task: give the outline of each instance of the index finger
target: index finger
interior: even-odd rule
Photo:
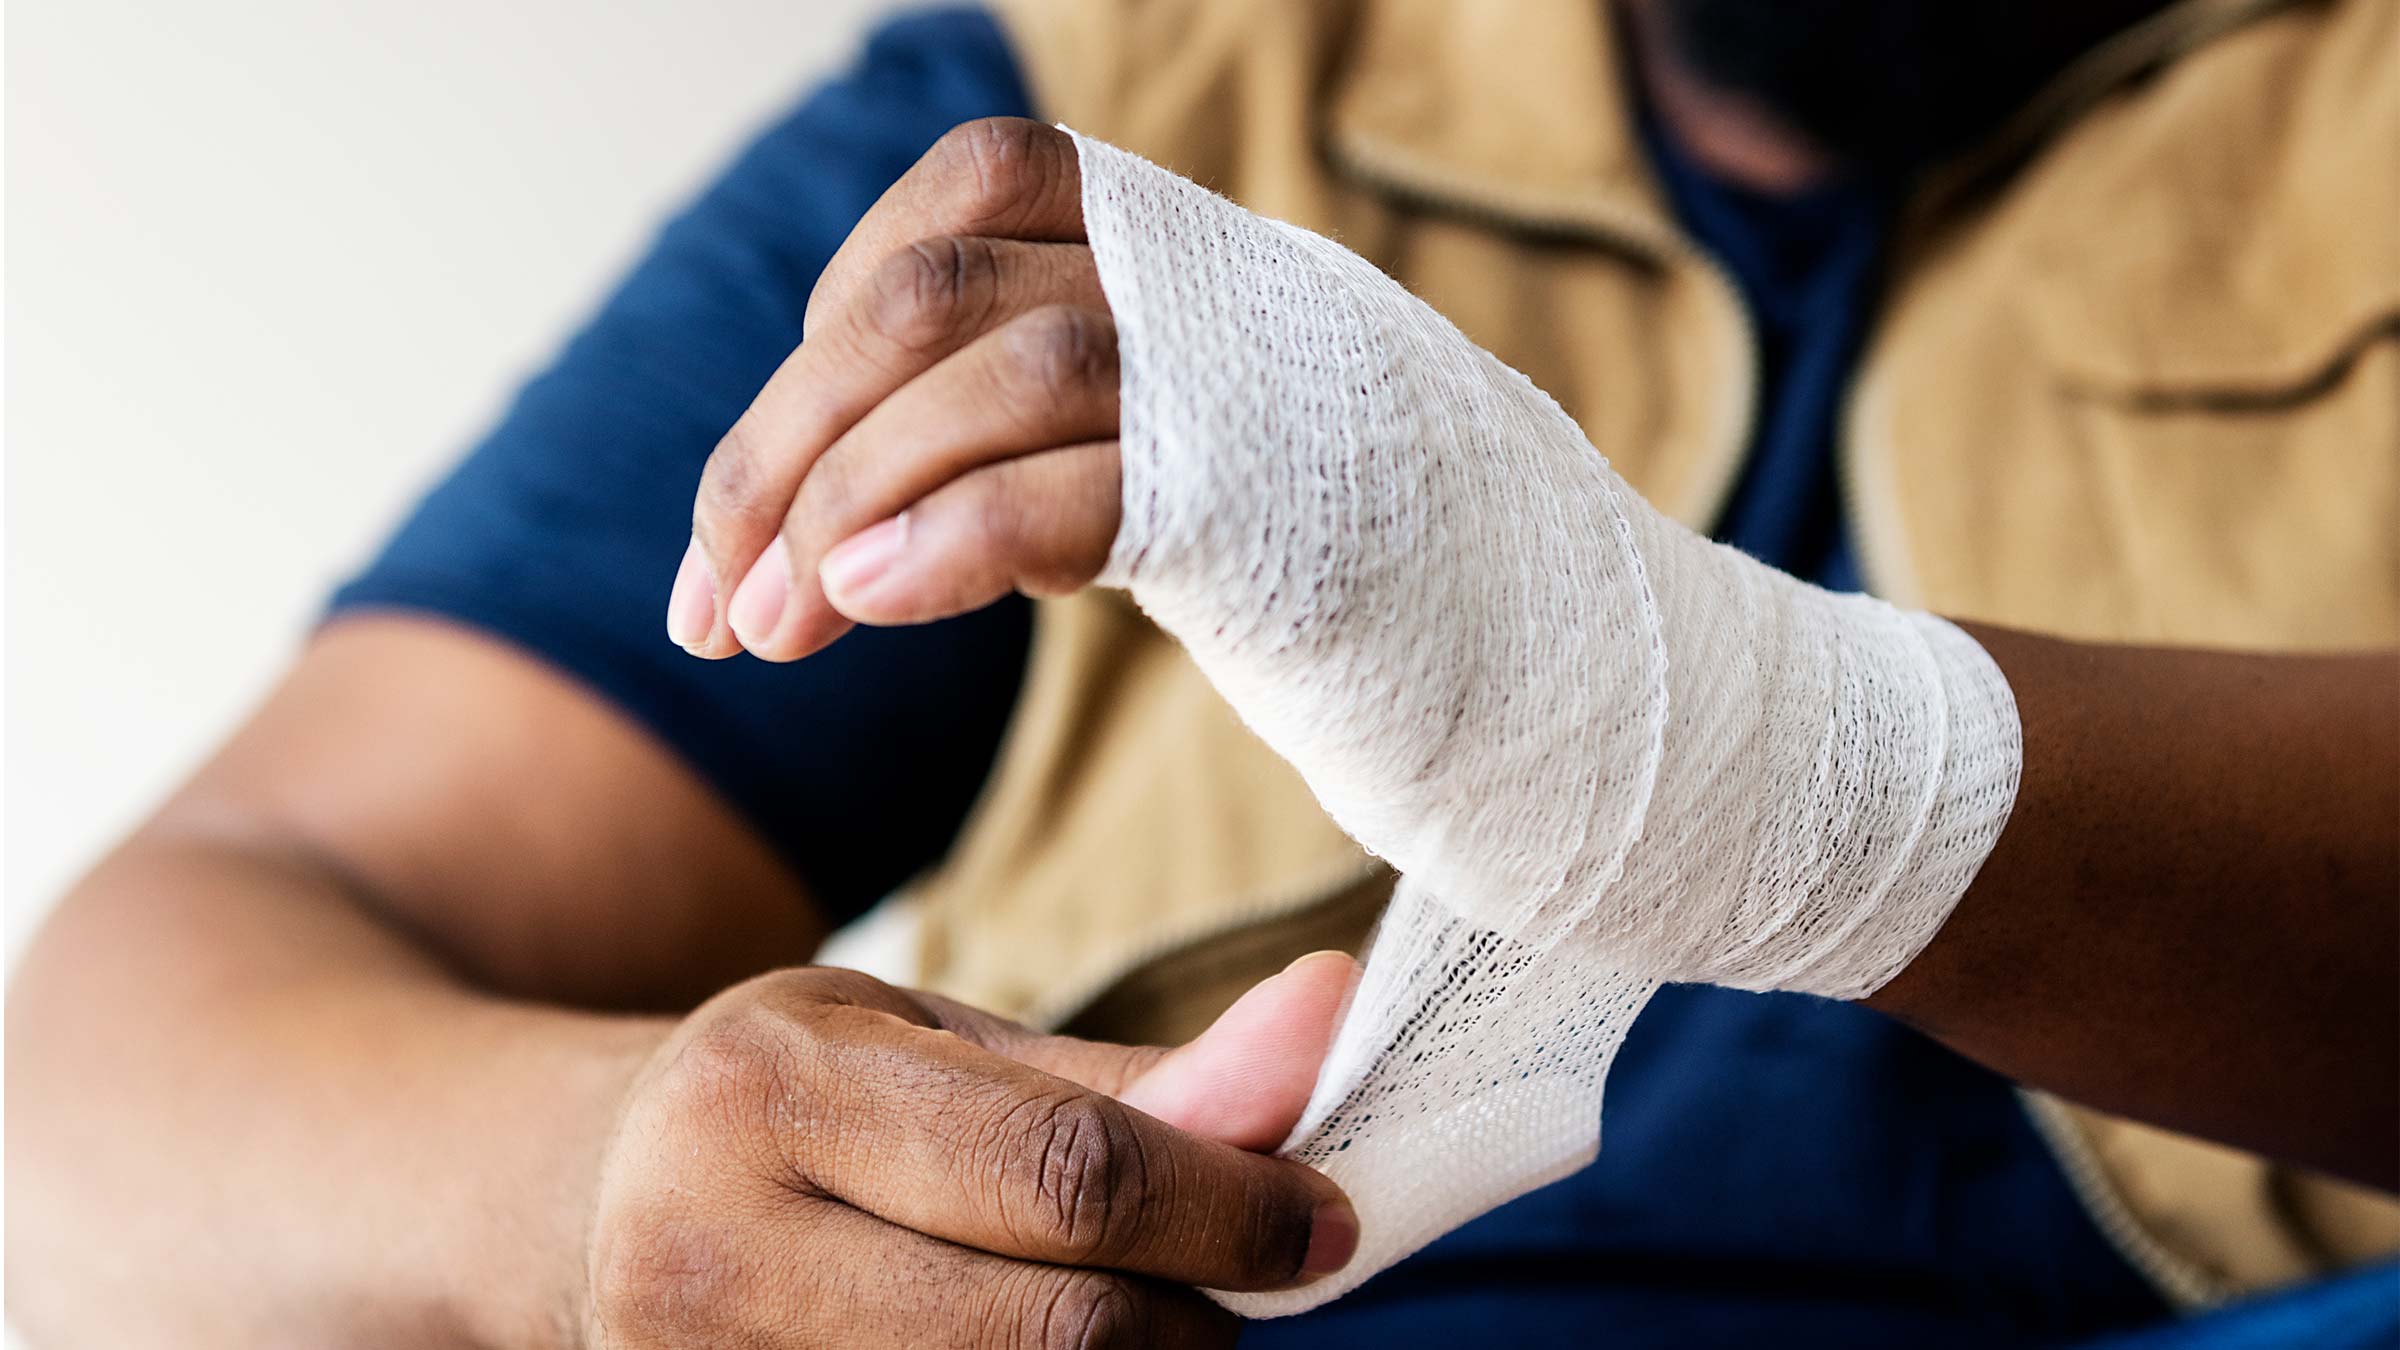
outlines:
[[[1097,1092],[996,1055],[958,1037],[862,1008],[828,1006],[804,1056],[803,1090],[820,1104],[809,1115],[834,1127],[839,1139],[819,1139],[800,1162],[807,1182],[832,1197],[914,1230],[1021,1260],[1110,1269],[1231,1291],[1287,1288],[1346,1264],[1358,1242],[1356,1213],[1334,1182],[1309,1168],[1186,1133]]]
[[[1006,238],[1035,242],[1079,242],[1084,239],[1078,154],[1071,136],[1049,125],[1023,118],[990,118],[961,124],[947,133],[870,208],[820,274],[804,315],[804,332],[814,333],[818,315],[839,311],[881,262],[918,240],[951,235]]]

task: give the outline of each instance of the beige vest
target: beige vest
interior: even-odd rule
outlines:
[[[2090,56],[1990,145],[1929,184],[1906,218],[1893,275],[1842,425],[1845,501],[1871,588],[1894,600],[1955,616],[2092,639],[2278,648],[2385,647],[2400,641],[2400,4],[2380,0],[2313,6],[2190,0]],[[1733,286],[1674,226],[1628,123],[1606,3],[1585,0],[1012,0],[1002,10],[1043,112],[1358,249],[1560,400],[1635,485],[1683,522],[1704,526],[1728,493],[1753,417],[1753,343]],[[1096,592],[1041,606],[1027,689],[986,793],[948,862],[914,888],[924,984],[1030,1020],[1128,1040],[1179,1041],[1249,984],[1305,950],[1361,942],[1391,881],[1324,817],[1297,776],[1244,730],[1184,657],[1117,594]],[[2400,1245],[2400,1212],[2385,1199],[2030,1094],[2027,1104],[2103,1229],[2173,1298],[2188,1305],[2287,1281]]]

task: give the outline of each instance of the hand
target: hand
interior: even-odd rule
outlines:
[[[1292,1286],[1344,1264],[1357,1243],[1356,1219],[1345,1197],[1318,1172],[1249,1151],[1279,1144],[1304,1104],[1354,966],[1345,956],[1310,957],[1253,990],[1199,1039],[1173,1052],[1047,1037],[939,998],[898,990],[856,973],[825,969],[782,971],[739,986],[699,1009],[663,1046],[636,1080],[601,1168],[581,1319],[593,1347],[1210,1346],[1231,1344],[1235,1321],[1185,1285],[1251,1290]]]
[[[1067,594],[1093,580],[1106,561],[1120,519],[1116,332],[1083,231],[1077,153],[1067,135],[1036,122],[993,118],[951,131],[868,212],[822,275],[808,306],[804,339],[710,456],[698,491],[692,544],[669,600],[669,636],[698,655],[716,658],[744,649],[776,662],[800,658],[827,645],[854,623],[920,623],[977,608],[1015,590],[1037,595]]]

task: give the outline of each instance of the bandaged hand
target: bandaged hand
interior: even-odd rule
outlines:
[[[1586,1164],[1598,1146],[1602,1080],[1629,1023],[1659,982],[1696,981],[1857,999],[1889,980],[1931,939],[1996,841],[2014,795],[2020,755],[2013,701],[1994,664],[1944,620],[1799,583],[1665,519],[1630,489],[1557,404],[1361,258],[1310,232],[1261,218],[1113,147],[1013,124],[973,132],[896,186],[828,274],[815,323],[846,335],[931,310],[950,327],[830,389],[805,345],[708,470],[697,531],[713,576],[738,575],[781,523],[793,597],[770,630],[736,613],[732,631],[765,656],[798,656],[855,621],[931,619],[1021,589],[1121,586],[1177,640],[1255,732],[1299,769],[1331,817],[1403,875],[1312,1101],[1283,1150],[1340,1181],[1362,1217],[1361,1253],[1340,1275],[1296,1291],[1224,1297],[1250,1316],[1293,1312],[1334,1296],[1473,1215]],[[984,245],[910,245],[958,232],[1016,231],[1059,260],[1000,301],[999,264],[895,307],[891,278],[933,259],[983,256]]]

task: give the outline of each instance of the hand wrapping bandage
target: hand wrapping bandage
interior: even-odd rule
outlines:
[[[1629,1025],[1659,982],[1684,980],[1857,999],[1889,980],[1931,939],[1996,841],[2016,793],[2020,738],[2010,690],[1982,648],[1942,619],[1802,584],[1665,519],[1624,483],[1555,402],[1361,258],[1316,234],[1260,217],[1125,152],[1079,137],[1085,222],[1120,338],[1124,518],[1101,583],[1124,588],[1174,637],[1254,731],[1298,769],[1334,820],[1403,875],[1313,1096],[1284,1153],[1326,1171],[1357,1203],[1363,1246],[1346,1271],[1296,1292],[1219,1296],[1251,1317],[1297,1312],[1335,1297],[1459,1223],[1591,1161],[1598,1146],[1602,1080]]]

